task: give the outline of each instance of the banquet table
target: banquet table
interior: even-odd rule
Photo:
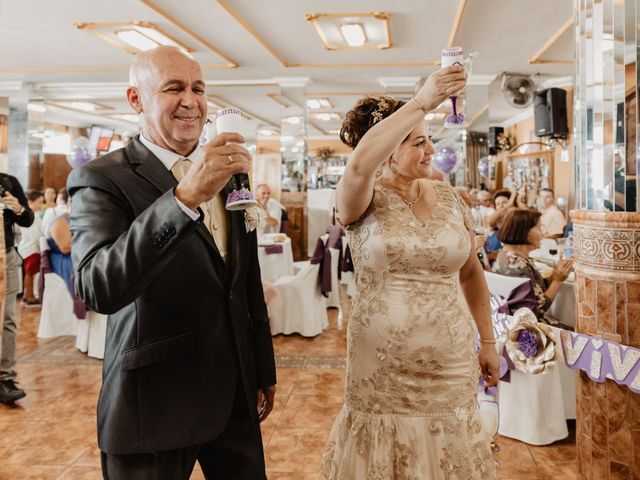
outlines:
[[[272,283],[282,276],[294,275],[294,264],[291,243],[291,239],[281,234],[266,234],[259,237],[258,242],[258,255],[261,272],[261,277],[262,281]],[[284,241],[278,241],[283,237]]]

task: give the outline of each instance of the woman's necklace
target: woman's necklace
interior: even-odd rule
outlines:
[[[418,194],[414,201],[407,201],[402,194],[400,190],[389,184],[385,181],[386,182],[383,182],[387,187],[394,191],[407,206],[411,209],[415,206],[422,196],[422,191],[420,187],[420,185],[418,182]]]

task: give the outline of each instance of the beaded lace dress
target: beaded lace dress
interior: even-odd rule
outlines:
[[[347,366],[344,404],[336,419],[323,456],[320,479],[341,480],[494,480],[495,476],[489,436],[484,429],[476,405],[476,393],[479,371],[475,346],[477,331],[460,288],[459,271],[468,258],[471,246],[468,231],[474,225],[470,214],[451,186],[444,182],[432,181],[439,199],[429,219],[419,222],[398,194],[377,180],[372,203],[361,219],[346,228],[355,268],[357,288],[347,332]]]

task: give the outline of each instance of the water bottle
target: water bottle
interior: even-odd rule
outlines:
[[[564,258],[569,258],[573,256],[574,250],[573,240],[573,236],[574,235],[570,234],[566,238],[564,242],[564,246],[563,251]]]

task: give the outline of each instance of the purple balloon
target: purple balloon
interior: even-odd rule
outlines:
[[[477,166],[479,174],[483,177],[488,178],[490,173],[490,162],[487,156],[481,157],[478,162],[478,166]]]
[[[451,173],[455,168],[458,162],[458,158],[457,151],[451,147],[446,146],[439,149],[436,153],[434,158],[434,162],[437,168],[444,173],[447,174]]]
[[[74,142],[71,152],[67,157],[67,159],[71,166],[74,168],[81,166],[89,162],[93,157],[92,153],[89,150],[89,140],[85,137],[78,137]]]

